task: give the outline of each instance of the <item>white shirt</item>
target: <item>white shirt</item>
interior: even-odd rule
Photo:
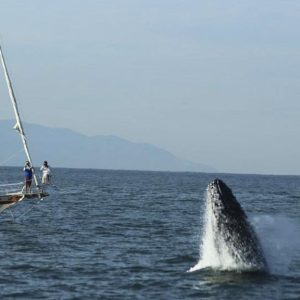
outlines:
[[[50,168],[49,167],[45,167],[44,164],[40,169],[43,173],[43,177],[45,175],[49,175],[50,173]]]

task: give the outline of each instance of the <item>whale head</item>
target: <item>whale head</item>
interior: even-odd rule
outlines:
[[[236,199],[231,190],[223,181],[219,179],[215,179],[214,181],[209,184],[207,189],[209,205],[210,205],[214,213],[214,215],[218,217],[218,219],[223,218],[230,219],[228,218],[237,218],[241,219],[248,218],[239,203]]]

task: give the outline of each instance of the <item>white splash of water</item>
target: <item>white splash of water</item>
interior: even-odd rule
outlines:
[[[214,269],[229,270],[237,269],[242,267],[237,265],[235,260],[230,253],[226,244],[224,240],[220,236],[216,237],[217,233],[216,225],[216,221],[212,210],[209,205],[208,200],[206,202],[205,215],[204,230],[200,247],[200,259],[198,263],[187,272],[191,272],[210,267]],[[216,244],[216,240],[218,240],[218,244]]]
[[[286,275],[290,274],[296,261],[300,262],[300,242],[299,238],[300,234],[300,224],[295,220],[283,215],[263,215],[259,216],[256,216],[251,219],[254,227],[260,239],[268,264],[270,273],[278,275]]]
[[[269,268],[270,273],[283,275],[287,274],[294,259],[300,260],[300,242],[299,238],[300,234],[300,224],[289,218],[284,216],[272,215],[265,215],[263,216],[256,216],[250,219],[261,243]],[[200,246],[200,259],[197,264],[187,272],[191,272],[207,268],[222,270],[230,270],[243,271],[251,269],[251,266],[241,264],[237,264],[236,260],[231,256],[225,242],[219,234],[217,237],[217,230],[215,222],[215,218],[207,200],[206,202],[204,229]]]

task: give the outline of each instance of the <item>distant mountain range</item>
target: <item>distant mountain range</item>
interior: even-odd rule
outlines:
[[[25,130],[28,137],[31,151],[35,165],[40,165],[44,160],[48,160],[49,164],[54,167],[86,168],[105,169],[136,170],[169,171],[185,171],[208,172],[217,172],[214,168],[209,166],[191,162],[177,157],[171,153],[167,151],[152,145],[143,143],[134,143],[116,136],[96,136],[90,137],[80,134],[68,129],[56,128],[50,128],[38,125],[24,123]],[[22,146],[19,136],[13,129],[15,122],[11,120],[0,120],[0,135],[1,139],[0,156],[0,166],[20,166],[24,164],[25,158],[25,154],[21,152]]]

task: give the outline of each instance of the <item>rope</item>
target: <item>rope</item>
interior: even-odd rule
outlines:
[[[32,210],[34,206],[40,202],[41,200],[38,201],[38,202],[31,205],[26,211],[21,214],[17,216],[14,215],[10,207],[9,206],[9,210],[11,214],[12,218],[14,222],[20,219],[22,218],[20,217],[23,217]],[[24,198],[24,197],[18,201],[19,202],[23,200]]]
[[[15,220],[15,217],[10,207],[8,208],[12,218],[12,222],[16,221]]]
[[[34,205],[31,205],[31,207],[23,213],[15,218],[15,220],[19,219],[23,216],[27,214],[27,213],[31,211],[36,204],[32,204]],[[37,203],[39,203],[38,201]]]
[[[24,182],[18,182],[18,183],[4,184],[0,184],[0,187],[13,186],[24,184]]]
[[[20,153],[24,151],[23,147],[22,149],[21,149],[15,153],[10,156],[10,157],[5,160],[1,162],[0,163],[1,167],[2,166],[16,156]]]

